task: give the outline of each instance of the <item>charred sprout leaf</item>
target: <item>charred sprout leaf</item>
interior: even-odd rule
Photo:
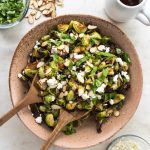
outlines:
[[[80,53],[85,51],[87,49],[83,46],[77,46],[73,49],[74,53]]]
[[[74,30],[78,33],[85,33],[87,29],[87,27],[83,24],[81,24],[81,23],[77,21],[73,21],[73,26]]]
[[[120,48],[116,48],[116,52],[118,55],[122,54],[122,50]]]
[[[31,78],[33,78],[37,72],[37,70],[27,69],[25,69],[24,72],[25,75]]]
[[[83,63],[87,61],[87,60],[90,58],[86,56],[84,57],[78,61],[76,63],[77,66],[79,66]]]
[[[67,24],[60,24],[57,26],[58,30],[59,31],[64,33],[67,32],[68,28],[69,30],[69,25]]]
[[[103,44],[107,44],[111,39],[110,37],[104,36],[101,40],[102,45]]]
[[[67,96],[67,100],[70,101],[74,100],[74,95],[75,97],[74,92],[73,90],[70,90]]]
[[[97,32],[95,31],[96,32],[92,32],[90,36],[91,38],[92,39],[101,40],[102,39],[101,35]]]
[[[40,78],[44,78],[45,77],[44,66],[43,66],[39,68],[38,73],[38,74]]]
[[[73,124],[73,122],[72,122],[68,124],[64,127],[63,131],[66,135],[70,135],[77,132],[76,131],[76,130]]]
[[[46,97],[45,95],[43,99],[46,104],[49,104],[55,100],[55,97],[51,95],[46,95]]]
[[[78,108],[82,110],[91,110],[94,106],[93,102],[91,101],[89,102],[85,101],[81,101],[79,105],[78,103]]]
[[[94,66],[92,72],[91,70],[90,76],[93,77],[96,73],[98,69],[98,67],[96,66]]]
[[[50,35],[46,35],[42,37],[41,40],[44,41],[48,41],[46,40],[50,39]]]
[[[48,126],[53,127],[55,124],[54,118],[53,114],[47,114],[45,118],[45,121]]]
[[[88,46],[90,43],[90,36],[88,35],[84,35],[81,41],[82,41],[82,45],[84,46]]]
[[[108,72],[108,68],[104,69],[103,70],[101,76],[94,81],[94,89],[93,89],[95,93],[96,89],[96,88],[100,87],[103,82],[107,76],[109,71]]]
[[[59,61],[59,57],[58,54],[54,53],[55,54],[51,55],[53,58],[54,63],[55,62],[58,62]]]
[[[95,54],[99,56],[110,57],[115,57],[115,55],[107,52],[96,52]]]
[[[107,116],[107,112],[105,111],[101,111],[103,112],[99,112],[96,117],[97,117],[98,121],[99,120],[102,118],[106,117]]]
[[[122,94],[116,94],[115,98],[114,99],[114,104],[116,104],[120,102],[125,99],[125,96]]]
[[[128,54],[129,53],[124,53],[123,56],[123,60],[129,64],[131,64],[131,60]]]
[[[108,100],[113,99],[116,97],[116,93],[115,92],[113,93],[107,93],[103,95],[104,99],[104,100]]]

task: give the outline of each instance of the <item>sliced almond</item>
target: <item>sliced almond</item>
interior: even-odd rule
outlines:
[[[38,10],[33,9],[30,14],[33,16],[36,15],[37,11]]]
[[[34,6],[32,5],[29,6],[30,9],[34,9]]]
[[[33,24],[34,22],[34,18],[31,14],[30,16],[29,14],[28,19],[29,24]]]
[[[47,17],[51,17],[53,10],[51,9],[49,9],[47,13],[48,14],[43,14]]]
[[[35,9],[36,8],[37,10],[38,6],[38,3],[35,1],[33,1],[33,5]]]
[[[46,5],[42,6],[38,9],[41,11],[45,10],[46,9],[45,6]]]
[[[41,16],[41,12],[39,10],[36,14],[35,19],[38,20]]]
[[[49,4],[45,5],[45,9],[50,9],[52,7],[51,3],[47,3]]]
[[[45,15],[46,15],[50,12],[47,10],[43,10],[42,14]]]
[[[43,2],[44,1],[40,0],[36,3],[38,3],[38,6],[42,6]]]

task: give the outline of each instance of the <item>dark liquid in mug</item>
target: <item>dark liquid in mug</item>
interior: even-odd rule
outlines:
[[[130,6],[135,6],[141,3],[142,0],[119,0],[124,4]]]

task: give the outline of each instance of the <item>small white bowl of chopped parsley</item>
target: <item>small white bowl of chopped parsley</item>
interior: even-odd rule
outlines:
[[[1,0],[0,3],[0,29],[6,29],[14,26],[18,24],[25,16],[28,10],[29,4],[29,0]]]

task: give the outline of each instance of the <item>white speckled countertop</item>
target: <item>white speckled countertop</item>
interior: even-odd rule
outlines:
[[[143,92],[140,104],[135,114],[125,127],[114,136],[110,139],[103,143],[87,149],[88,150],[104,150],[107,146],[114,138],[124,134],[135,134],[140,136],[144,138],[148,141],[150,141],[150,27],[146,26],[135,20],[133,20],[127,23],[115,24],[118,26],[126,33],[133,43],[135,47],[140,58],[143,70],[144,81]],[[17,26],[13,28],[6,30],[0,30],[0,116],[10,109],[12,106],[9,93],[8,83],[8,79],[9,69],[12,57],[15,49],[18,43],[28,30],[30,30],[35,24],[33,26],[29,26],[26,19]],[[31,133],[22,123],[16,115],[4,125],[0,129],[0,150],[39,150],[43,142],[43,141]],[[94,15],[105,19],[109,20],[104,11],[104,0],[65,0],[65,4],[64,8],[59,8],[57,11],[57,15],[67,14],[72,13],[78,13]],[[53,146],[51,150],[61,150],[63,149]],[[150,9],[150,0],[148,0],[146,7]],[[37,23],[41,22],[43,20],[39,20]]]

